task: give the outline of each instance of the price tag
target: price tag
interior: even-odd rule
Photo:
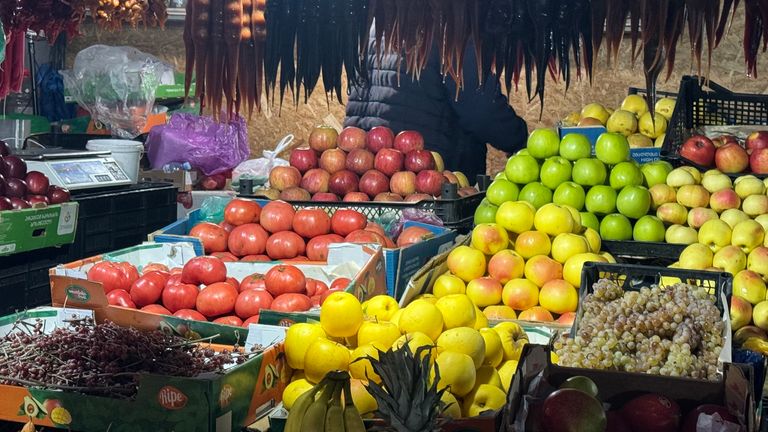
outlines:
[[[56,319],[57,323],[57,326],[68,326],[70,321],[80,320],[88,318],[93,319],[94,317],[94,311],[87,309],[65,308],[61,308],[57,310],[57,315]]]
[[[248,336],[245,342],[245,346],[246,351],[251,349],[254,345],[259,345],[264,348],[283,341],[285,338],[287,328],[283,327],[261,324],[250,324],[248,328]]]

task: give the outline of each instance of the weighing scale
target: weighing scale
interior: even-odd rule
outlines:
[[[25,160],[29,171],[39,171],[45,174],[49,179],[50,183],[72,190],[78,190],[129,185],[133,183],[116,161],[111,156],[111,152],[105,151],[75,150],[58,148],[29,148],[14,153]]]

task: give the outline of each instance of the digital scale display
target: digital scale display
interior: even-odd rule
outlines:
[[[88,160],[86,161],[70,161],[54,162],[50,163],[51,168],[56,172],[61,180],[67,185],[90,183],[98,183],[129,180],[126,176],[114,161],[105,162],[96,160]]]

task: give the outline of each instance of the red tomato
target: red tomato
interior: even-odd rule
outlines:
[[[411,226],[404,229],[398,237],[397,240],[397,246],[403,248],[411,245],[428,239],[434,237],[434,233],[426,228],[418,226]]]
[[[139,273],[135,266],[127,262],[120,262],[116,264],[118,264],[126,275],[127,278],[131,285],[140,277]],[[167,273],[167,268],[166,271]]]
[[[237,289],[228,283],[224,282],[220,282],[209,285],[200,291],[196,300],[196,308],[200,313],[209,318],[228,314],[233,311],[238,294]]]
[[[249,318],[242,323],[242,327],[247,328],[248,328],[250,324],[257,324],[259,321],[259,316],[258,314]]]
[[[163,276],[161,272],[154,271],[146,274],[139,278],[131,287],[130,294],[133,301],[139,308],[150,304],[156,303],[160,298],[168,278]]]
[[[255,201],[244,199],[239,199],[237,198],[230,201],[224,209],[224,222],[236,226],[251,223],[258,223],[262,209]]]
[[[334,243],[339,243],[344,242],[344,238],[337,234],[328,234],[324,235],[318,236],[309,240],[306,247],[306,254],[310,261],[327,261],[328,251],[328,245]]]
[[[259,273],[255,273],[245,277],[241,282],[239,286],[239,290],[240,292],[248,290],[266,290],[265,279],[264,275]]]
[[[162,304],[172,313],[182,309],[194,309],[196,305],[196,301],[199,291],[197,286],[190,284],[175,284],[177,285],[167,286],[162,293]]]
[[[121,266],[116,263],[107,261],[102,261],[97,263],[88,271],[87,276],[88,280],[101,283],[106,294],[113,290],[120,289],[128,291],[131,285],[125,272]]]
[[[310,298],[303,294],[293,293],[288,293],[277,296],[272,303],[270,309],[275,311],[290,312],[298,312],[310,310],[312,306]]]
[[[144,311],[157,314],[168,315],[173,315],[169,310],[164,307],[160,305],[155,304],[151,304],[145,306],[140,309]]]
[[[228,245],[229,249],[234,255],[239,256],[254,255],[263,254],[265,250],[265,245],[269,235],[259,224],[245,224],[235,228],[229,236]]]
[[[215,224],[208,222],[197,223],[191,230],[189,234],[190,236],[199,238],[203,244],[205,253],[209,254],[215,252],[223,252],[227,250],[227,245],[228,233],[221,227]]]
[[[282,294],[291,293],[306,293],[306,280],[304,274],[297,267],[290,265],[278,265],[271,268],[265,275],[265,281],[266,289],[272,296],[276,297]]]
[[[195,310],[191,309],[182,309],[173,314],[173,316],[184,319],[200,321],[208,321],[205,316],[204,316],[199,312]]]
[[[218,224],[218,225],[224,229],[228,234],[235,228],[235,227],[236,226],[223,221]]]
[[[282,231],[287,231],[292,229],[292,223],[295,212],[292,206],[288,203],[284,201],[279,200],[277,201],[272,201],[265,205],[261,212],[260,223],[263,228],[271,233],[276,233]]]
[[[314,279],[310,278],[306,278],[306,288],[307,296],[312,297],[323,293],[328,290],[328,286],[324,282]]]
[[[244,320],[260,313],[260,309],[269,309],[273,301],[273,297],[268,292],[259,290],[247,290],[240,293],[237,298],[235,305],[235,314]]]
[[[130,294],[126,291],[121,289],[111,290],[107,295],[108,304],[112,305],[135,309],[136,305],[131,298]]]
[[[266,255],[262,254],[258,254],[260,255],[249,255],[245,256],[240,259],[241,262],[267,262],[272,261],[272,259]]]
[[[323,297],[322,295],[315,295],[310,298],[311,303],[312,307],[320,307],[321,305],[321,301]]]
[[[309,261],[308,257],[304,256],[305,255],[301,255],[290,259],[283,260],[285,261],[298,262],[306,261]]]
[[[229,252],[217,252],[210,254],[210,255],[218,258],[225,262],[236,262],[239,260],[236,256]],[[230,238],[231,240],[231,235]]]
[[[303,238],[297,234],[291,231],[281,231],[270,236],[266,243],[266,249],[268,256],[275,260],[286,259],[290,259],[305,253],[305,243]]]
[[[207,256],[191,258],[183,267],[181,279],[181,283],[190,283],[194,285],[198,285],[202,284],[209,285],[218,282],[222,282],[226,280],[226,267],[223,261],[215,257]]]
[[[382,247],[386,247],[386,239],[382,236],[374,231],[362,230],[356,230],[346,236],[345,239],[346,242],[357,243],[376,243],[382,246]]]
[[[345,236],[356,230],[361,230],[365,228],[367,224],[367,218],[361,213],[354,210],[346,209],[340,209],[335,212],[331,219],[331,227],[333,232],[341,236]]]
[[[371,221],[369,221],[364,229],[370,231],[376,232],[383,236],[383,237],[387,237],[386,233],[381,225],[375,222]]]
[[[182,268],[180,267],[175,267],[171,269],[170,272],[171,275],[180,274],[182,273]]]
[[[142,274],[145,274],[152,271],[159,271],[170,272],[167,266],[159,263],[150,263],[142,268]]]
[[[338,278],[334,280],[331,284],[329,289],[332,290],[334,289],[339,290],[345,290],[349,285],[351,281],[349,278],[345,278],[341,277],[343,278]]]
[[[305,238],[313,238],[320,235],[327,234],[330,232],[331,220],[327,213],[320,209],[301,209],[295,213],[292,224],[293,229],[296,233]]]
[[[232,277],[227,277],[225,281],[237,289],[239,289],[239,286],[240,284],[236,278]]]
[[[239,327],[243,325],[243,322],[239,317],[231,315],[229,316],[220,317],[212,321],[215,323],[233,326]]]
[[[174,285],[181,284],[181,273],[175,273],[170,275],[166,283],[166,287],[168,287]]]

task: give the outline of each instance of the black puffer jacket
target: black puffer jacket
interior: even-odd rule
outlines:
[[[396,133],[403,130],[416,130],[423,134],[426,148],[442,153],[447,169],[463,171],[473,184],[477,174],[485,174],[486,164],[487,143],[500,150],[511,153],[525,146],[528,132],[525,121],[518,117],[500,91],[498,80],[491,76],[483,80],[483,86],[479,88],[475,55],[471,46],[467,48],[464,64],[464,88],[456,99],[456,85],[453,79],[441,76],[438,49],[433,49],[427,65],[417,81],[405,72],[404,63],[399,71],[397,56],[383,55],[379,64],[372,38],[369,49],[369,82],[364,86],[351,88],[346,111],[345,126],[356,126],[367,130],[376,126],[388,126]]]

